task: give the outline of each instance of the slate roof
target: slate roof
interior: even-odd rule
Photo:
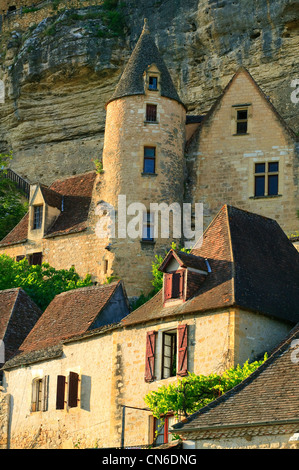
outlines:
[[[241,426],[253,424],[260,424],[299,421],[299,361],[298,357],[299,339],[299,324],[297,324],[283,342],[276,348],[267,361],[241,383],[182,422],[175,424],[172,429],[184,433],[190,431],[218,428],[230,426]]]
[[[44,236],[46,238],[80,232],[87,228],[87,222],[92,193],[97,172],[93,171],[84,174],[78,175],[62,180],[55,181],[49,188],[41,184],[41,190],[47,204],[53,207],[57,207],[61,209],[63,203],[63,210],[55,221],[53,225],[49,228]],[[28,230],[28,222],[29,218],[27,213],[12,231],[1,241],[0,246],[7,246],[26,242]]]
[[[161,96],[163,96],[177,101],[184,106],[178,95],[168,70],[162,57],[147,27],[145,26],[128,62],[117,86],[114,93],[108,103],[114,100],[125,96],[145,94],[143,74],[151,64],[155,64],[160,73]]]
[[[152,321],[177,315],[199,313],[222,308],[237,307],[256,312],[287,322],[294,325],[299,321],[299,254],[275,220],[225,205],[214,219],[201,238],[190,253],[208,260],[211,270],[192,297],[182,304],[163,307],[162,291],[122,320],[122,324],[129,325]]]
[[[42,312],[39,308],[25,292],[22,288],[14,288],[0,291],[0,339],[4,341],[5,349],[5,360],[9,360],[17,351],[19,347],[24,340],[26,336],[31,330],[41,316]]]

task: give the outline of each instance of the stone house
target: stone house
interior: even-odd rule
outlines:
[[[214,401],[183,421],[173,426],[173,430],[188,442],[189,448],[192,442],[195,449],[219,448],[232,449],[232,448],[253,449],[278,448],[282,449],[299,448],[299,361],[298,357],[299,347],[299,323],[291,332],[274,350],[268,360],[246,379],[241,383]]]
[[[120,308],[118,318],[113,318],[113,323],[104,325],[94,321],[94,314],[84,314],[83,306],[88,309],[90,295],[80,301],[80,290],[59,295],[48,308],[21,346],[20,353],[4,365],[4,397],[13,399],[13,405],[10,409],[10,447],[39,447],[58,448],[79,446],[86,447],[111,447],[145,445],[150,444],[159,425],[145,405],[144,398],[146,394],[185,376],[190,372],[205,374],[221,371],[250,359],[254,360],[280,343],[298,321],[299,290],[297,281],[299,272],[299,254],[277,223],[273,220],[228,206],[223,207],[190,254],[170,250],[160,267],[164,277],[163,289],[148,302],[131,313]],[[170,414],[157,443],[166,442],[174,419]],[[72,295],[79,296],[67,311],[63,300]],[[36,410],[36,381],[40,386],[41,403]],[[277,248],[273,253],[273,242]]]
[[[43,312],[26,293],[22,288],[12,288],[10,289],[0,291],[0,344],[2,345],[0,357],[0,364],[3,364],[5,361],[10,359],[17,353],[18,349],[25,339]]]
[[[32,185],[29,213],[0,244],[0,252],[18,258],[26,255],[33,263],[47,262],[55,268],[68,268],[73,265],[81,276],[91,274],[95,282],[103,283],[110,276],[124,280],[128,296],[133,297],[151,291],[151,268],[156,254],[164,256],[173,242],[183,245],[186,240],[185,234],[175,230],[173,213],[170,208],[178,207],[181,212],[183,203],[191,203],[194,224],[194,204],[203,202],[203,220],[205,229],[225,203],[275,219],[286,233],[296,233],[299,227],[297,215],[298,203],[298,159],[296,135],[288,127],[248,71],[242,68],[233,77],[209,112],[203,116],[186,116],[186,109],[175,88],[173,81],[150,33],[146,23],[112,97],[107,102],[105,136],[100,175],[93,172],[54,182],[48,187],[40,184]],[[97,235],[98,224],[111,217],[115,227],[102,238]],[[170,230],[166,237],[162,232],[162,219],[168,221]],[[125,199],[124,205],[119,205],[120,197]],[[162,206],[166,207],[166,213],[162,214]],[[133,234],[129,234],[129,227],[133,228]]]
[[[94,281],[104,282],[109,275],[108,257],[104,248],[106,240],[97,237],[95,231],[96,223],[95,212],[93,208],[94,200],[97,184],[97,175],[95,171],[56,181],[49,187],[38,184],[30,186],[29,211],[18,224],[0,243],[0,254],[4,253],[17,260],[27,257],[30,264],[48,263],[57,269],[69,269],[73,265],[82,278],[90,273]]]

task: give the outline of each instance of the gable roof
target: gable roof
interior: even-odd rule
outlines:
[[[297,324],[283,342],[276,348],[268,359],[246,379],[229,391],[198,411],[182,422],[174,425],[173,429],[183,433],[198,430],[238,426],[284,422],[299,422],[299,363],[295,347],[298,352],[299,324]]]
[[[34,326],[42,313],[40,309],[26,293],[22,288],[14,288],[0,291],[0,339],[4,342],[5,348],[5,359],[8,360],[14,355],[25,338]]]
[[[134,311],[121,321],[125,326],[183,314],[198,313],[235,306],[273,317],[280,320],[294,324],[299,321],[299,253],[276,222],[271,219],[226,205],[224,205],[193,249],[191,254],[207,259],[211,270],[200,284],[194,295],[187,301],[179,305],[163,307],[163,296],[161,291],[146,303]]]
[[[171,249],[166,256],[163,261],[159,268],[159,270],[163,272],[166,269],[169,262],[173,258],[179,263],[180,267],[191,268],[207,272],[208,268],[205,259],[199,256],[189,253],[172,249]]]
[[[121,281],[109,284],[85,287],[64,292],[56,296],[39,319],[35,326],[20,347],[20,353],[24,354],[43,349],[55,346],[64,340],[73,336],[82,334],[91,329],[93,324],[103,309],[109,302],[113,295],[119,287],[123,288]]]
[[[114,100],[125,96],[145,94],[143,74],[152,64],[155,64],[160,73],[161,96],[163,96],[177,101],[184,106],[178,95],[168,70],[162,57],[150,33],[145,21],[145,25],[142,32],[122,75],[114,93],[108,103]]]
[[[49,188],[43,185],[39,185],[46,203],[53,207],[59,208],[62,211],[53,224],[49,228],[44,236],[46,238],[80,232],[87,228],[87,222],[92,193],[97,172],[93,171],[84,174],[78,175],[62,180],[55,181]],[[25,242],[27,239],[29,217],[27,213],[8,235],[0,242],[0,246],[7,246]]]
[[[298,137],[295,132],[291,129],[272,103],[261,88],[247,69],[242,65],[232,77],[227,84],[220,95],[216,99],[208,112],[204,115],[203,115],[199,126],[192,135],[186,144],[187,147],[201,131],[202,127],[209,121],[220,104],[224,96],[232,86],[238,76],[243,73],[248,77],[258,92],[263,98],[279,121],[287,133],[294,141],[298,141]]]

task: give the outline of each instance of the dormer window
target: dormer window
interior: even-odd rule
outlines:
[[[37,205],[39,206],[33,206],[33,212],[34,210],[33,217],[33,230],[40,229],[42,226],[43,210],[43,206],[41,205]]]
[[[176,271],[178,272],[169,273],[165,273],[164,278],[164,301],[166,301],[170,299],[182,299],[184,294],[185,269],[181,270]]]
[[[156,91],[158,88],[158,77],[154,76],[149,76],[149,90],[151,90]]]
[[[171,249],[166,256],[158,269],[164,273],[163,280],[163,299],[165,306],[173,304],[173,301],[179,301],[183,302],[191,298],[198,290],[205,281],[208,275],[211,271],[208,261],[204,258],[193,254],[180,251],[176,252],[175,250]]]

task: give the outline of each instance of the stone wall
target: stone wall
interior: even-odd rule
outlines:
[[[183,200],[185,123],[185,109],[181,104],[173,100],[160,96],[160,93],[147,91],[146,95],[128,96],[110,102],[107,107],[107,114],[103,155],[103,183],[100,189],[101,198],[117,210],[117,222],[121,216],[126,217],[124,213],[132,203],[142,204],[145,210],[149,212],[152,203],[170,205],[175,202],[181,209]],[[143,235],[138,234],[138,228],[142,229],[143,221],[139,224],[137,219],[138,211],[125,218],[124,233],[116,233],[116,238],[111,237],[111,252],[114,257],[113,269],[118,278],[125,279],[125,284],[129,294],[137,277],[139,281],[140,292],[151,289],[151,269],[155,254],[164,254],[169,250],[172,240],[179,242],[182,235],[177,236],[173,233],[171,213],[168,227],[169,234],[165,239],[161,231],[161,215],[157,213],[156,220],[158,227],[158,232],[154,239],[154,243],[144,243],[140,241]],[[155,147],[156,156],[155,161],[155,173],[144,173],[144,146]],[[146,122],[146,103],[157,105],[157,122]],[[118,208],[118,196],[126,198],[125,208]],[[136,220],[134,225],[134,215]]]
[[[161,343],[163,331],[175,331],[180,324],[188,324],[188,370],[197,374],[221,373],[226,369],[240,363],[240,359],[250,356],[251,348],[249,344],[241,350],[238,345],[240,330],[236,328],[235,311],[222,310],[199,315],[165,319],[143,325],[130,326],[64,344],[61,357],[11,370],[5,373],[5,385],[13,397],[13,409],[10,440],[12,448],[35,448],[92,447],[120,447],[123,438],[125,446],[146,445],[151,444],[153,437],[153,416],[145,408],[144,396],[148,393],[176,381],[178,376],[161,379]],[[78,407],[64,410],[56,410],[56,391],[57,375],[67,375],[71,371],[79,373],[80,377],[79,398]],[[49,375],[49,398],[48,411],[30,412],[32,379]],[[155,362],[155,380],[150,383],[144,381],[147,331],[157,331]],[[273,337],[275,329],[278,342],[284,336],[285,330],[269,319],[267,329],[262,329],[264,336]],[[264,343],[261,339],[256,349],[257,354],[264,352]],[[258,325],[261,316],[247,313],[253,317]],[[123,427],[123,406],[125,406],[125,427]],[[237,357],[241,351],[242,357]]]
[[[206,227],[222,206],[224,202],[238,207],[276,220],[284,231],[291,233],[299,229],[299,221],[297,216],[298,202],[298,156],[295,149],[295,140],[288,132],[264,96],[257,88],[247,73],[243,71],[238,74],[218,104],[189,145],[187,161],[189,168],[189,198],[204,203],[204,217]],[[279,161],[279,187],[277,196],[261,197],[254,197],[254,179],[255,163]],[[233,107],[242,104],[248,104],[248,132],[243,135],[236,135],[236,114]]]
[[[9,444],[9,422],[10,402],[10,395],[2,392],[2,388],[0,385],[0,449],[7,449]]]

